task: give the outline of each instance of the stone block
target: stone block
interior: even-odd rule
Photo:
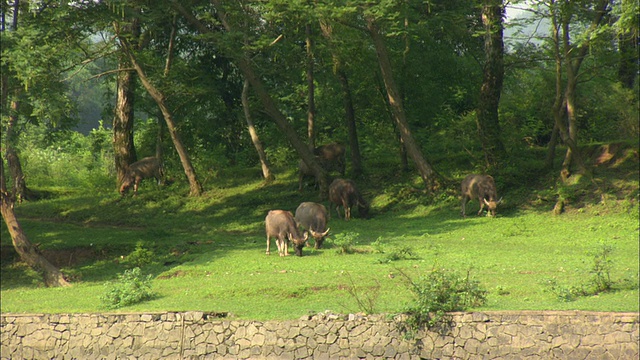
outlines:
[[[262,334],[258,333],[254,333],[252,338],[251,341],[251,346],[261,346],[265,344],[265,336]]]
[[[329,328],[326,324],[320,323],[322,324],[318,324],[315,328],[315,333],[321,336],[324,336],[328,334],[330,329]]]
[[[315,336],[315,332],[314,331],[311,327],[305,326],[304,326],[300,328],[300,334],[305,337],[313,337]]]

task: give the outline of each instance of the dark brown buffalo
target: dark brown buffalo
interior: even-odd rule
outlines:
[[[336,212],[338,213],[338,217],[341,217],[339,210],[340,205],[344,208],[345,216],[345,220],[350,220],[351,216],[351,210],[353,206],[358,206],[360,217],[368,217],[369,205],[363,198],[352,180],[344,179],[335,179],[331,184],[329,188],[329,200],[331,203],[336,205]]]
[[[338,172],[341,176],[345,176],[346,166],[345,156],[346,152],[345,145],[340,143],[331,143],[316,147],[314,150],[315,159],[324,170],[329,173],[332,172]],[[315,179],[316,186],[318,182],[313,172],[304,161],[300,160],[299,163],[299,190],[302,191],[303,185],[305,178],[311,178]]]
[[[497,205],[501,203],[502,199],[497,200],[497,194],[495,182],[492,176],[486,175],[473,174],[467,176],[462,182],[461,186],[462,200],[462,209],[461,214],[464,218],[466,215],[466,204],[469,200],[478,199],[480,207],[478,214],[479,216],[482,212],[486,204],[487,207],[487,215],[492,217],[496,215]]]
[[[330,229],[327,226],[328,214],[325,206],[314,202],[303,202],[297,207],[295,214],[295,220],[298,225],[309,231],[314,240],[314,248],[317,249],[321,248],[322,244]]]
[[[151,178],[155,178],[160,185],[164,174],[161,161],[156,157],[146,157],[129,165],[124,177],[119,191],[122,196],[124,196],[127,190],[132,186],[134,187],[134,195],[136,194],[140,183],[143,179]]]
[[[265,219],[265,227],[267,238],[267,243],[266,254],[270,255],[270,239],[274,237],[278,248],[279,256],[288,256],[288,243],[290,240],[294,244],[295,254],[298,256],[302,256],[302,250],[308,238],[308,233],[304,231],[304,237],[301,237],[292,213],[284,210],[270,210]]]

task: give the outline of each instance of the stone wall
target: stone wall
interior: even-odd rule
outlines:
[[[154,359],[256,359],[260,358],[283,359],[379,359],[512,358],[577,359],[639,359],[639,313],[562,312],[487,312],[453,313],[451,326],[440,332],[421,332],[411,339],[406,339],[398,328],[403,319],[382,315],[339,315],[326,312],[290,321],[254,321],[232,320],[201,312],[125,314],[2,314],[0,323],[1,337],[1,359],[117,359],[121,358]]]

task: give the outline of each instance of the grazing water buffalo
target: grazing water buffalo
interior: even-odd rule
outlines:
[[[483,175],[473,174],[467,176],[462,182],[461,186],[462,198],[462,209],[461,213],[464,218],[466,215],[466,203],[472,199],[478,199],[480,207],[478,214],[479,216],[482,212],[486,204],[487,207],[487,215],[492,217],[496,215],[497,205],[501,203],[502,199],[497,200],[497,193],[494,179],[488,175]]]
[[[330,143],[315,148],[314,151],[315,159],[325,171],[330,172],[334,171],[339,172],[341,176],[345,176],[346,166],[345,156],[346,150],[345,145],[340,143]],[[314,177],[316,186],[318,182],[312,171],[304,161],[300,160],[299,165],[299,190],[302,191],[304,179],[310,177]]]
[[[328,213],[325,206],[314,202],[303,202],[297,207],[295,214],[295,220],[297,224],[308,230],[315,241],[314,246],[315,250],[321,248],[322,244],[330,229],[327,226]]]
[[[133,185],[134,189],[134,195],[136,194],[140,183],[143,179],[151,178],[154,177],[160,185],[164,174],[161,161],[156,157],[147,157],[131,164],[126,171],[119,191],[122,196],[124,196],[127,190]]]
[[[302,256],[302,249],[308,238],[308,233],[304,231],[304,237],[301,237],[292,213],[284,210],[270,210],[265,219],[265,227],[267,238],[267,243],[266,254],[270,255],[270,241],[271,237],[275,237],[278,250],[280,256],[288,256],[288,244],[289,240],[293,242],[295,250],[295,254],[298,256]]]
[[[329,200],[331,203],[336,205],[336,211],[339,217],[341,217],[338,207],[343,206],[345,214],[345,220],[349,220],[351,217],[351,208],[356,205],[358,206],[360,217],[368,217],[369,205],[362,197],[355,184],[352,180],[344,179],[335,179],[331,184],[329,188]]]

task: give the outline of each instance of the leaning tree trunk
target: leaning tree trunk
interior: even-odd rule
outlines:
[[[414,162],[425,184],[427,191],[431,192],[440,186],[440,177],[424,157],[421,150],[415,141],[411,133],[405,114],[402,102],[393,77],[391,69],[391,65],[385,44],[382,36],[373,17],[367,15],[367,27],[377,53],[379,64],[387,93],[388,101],[392,110],[393,116],[408,154]]]
[[[477,111],[477,126],[485,157],[487,167],[492,168],[497,166],[506,156],[506,152],[500,137],[500,129],[498,115],[498,109],[503,82],[504,73],[503,58],[504,53],[503,36],[503,18],[504,8],[501,0],[485,0],[482,9],[482,20],[485,31],[484,40],[485,62],[483,72],[483,80],[480,92],[479,105]]]
[[[264,106],[264,110],[273,120],[297,152],[301,159],[312,171],[319,182],[320,192],[320,198],[327,198],[328,192],[328,181],[327,172],[321,167],[308,147],[275,104],[273,100],[267,91],[263,83],[254,72],[252,67],[246,59],[239,56],[236,60],[236,64],[245,77],[250,83],[253,89]],[[204,34],[211,33],[211,29],[203,24],[190,13],[183,8],[177,1],[173,0],[172,3],[177,10],[192,24],[197,27],[200,32]],[[227,19],[227,15],[219,0],[211,0],[217,11],[216,14],[226,30],[230,32],[233,30]]]
[[[15,195],[7,191],[6,183],[4,173],[4,163],[0,158],[0,211],[10,234],[14,248],[20,257],[28,266],[42,274],[45,285],[49,287],[66,286],[70,286],[59,269],[54,266],[45,258],[41,255],[37,249],[28,239],[20,225],[15,215],[14,209]]]
[[[11,101],[9,120],[5,129],[5,143],[6,159],[9,169],[12,181],[11,189],[17,201],[21,201],[28,198],[28,191],[26,185],[25,179],[18,153],[14,146],[15,128],[17,123],[19,108],[19,102],[17,98],[19,95],[20,91],[16,90],[14,94],[16,98]]]
[[[134,55],[126,39],[120,38],[124,48],[143,85],[149,94],[154,100],[160,109],[166,122],[167,128],[172,139],[175,148],[179,156],[190,186],[190,196],[200,196],[203,190],[201,185],[197,179],[196,173],[193,167],[187,152],[177,132],[172,115],[165,102],[165,97],[158,89],[154,87],[146,76],[143,70],[136,60]]]
[[[248,98],[249,86],[249,81],[245,79],[241,96],[242,105],[249,134],[259,157],[263,175],[267,184],[273,181],[275,177],[271,172],[269,163],[263,147],[255,128],[251,115]]]

